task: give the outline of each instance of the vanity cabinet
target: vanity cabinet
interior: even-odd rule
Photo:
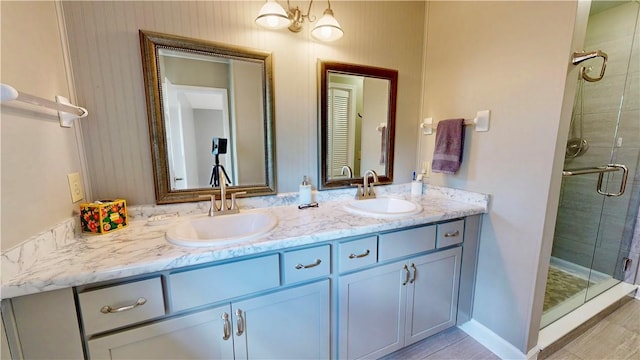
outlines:
[[[24,296],[3,301],[3,321],[14,325],[8,328],[9,345],[16,358],[39,358],[43,357],[109,359],[310,359],[352,359],[381,357],[471,318],[476,258],[481,215],[344,239],[330,240],[317,244],[283,249],[256,256],[250,256],[82,286]]]
[[[315,247],[283,253],[284,273],[290,282],[306,280],[324,276],[325,280],[280,290],[280,253],[199,268],[175,271],[168,274],[166,288],[169,317],[130,329],[118,330],[124,326],[156,318],[165,314],[160,277],[82,291],[78,295],[90,359],[142,359],[157,358],[180,359],[254,359],[261,358],[296,359],[307,357],[322,359],[329,357],[330,348],[329,309],[329,244]]]
[[[339,306],[338,310],[339,344],[339,358],[351,359],[380,357],[455,325],[458,299],[458,289],[462,249],[459,246],[425,255],[416,256],[339,277]],[[426,226],[379,236],[378,259],[389,260],[434,249],[436,241],[436,226]],[[458,231],[461,238],[463,231]]]
[[[319,282],[279,291],[264,295],[160,321],[144,326],[89,340],[88,345],[90,359],[264,359],[269,358],[274,359],[329,358],[329,279]]]

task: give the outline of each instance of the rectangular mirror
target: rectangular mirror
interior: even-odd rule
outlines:
[[[397,84],[398,72],[394,70],[368,66],[325,61],[319,61],[319,119],[320,189],[348,187],[355,183],[362,182],[364,172],[370,169],[377,172],[380,184],[389,184],[393,182],[393,161]]]
[[[157,204],[202,200],[200,196],[219,192],[219,179],[214,169],[221,169],[228,180],[228,193],[246,191],[248,195],[276,194],[275,184],[274,161],[272,65],[270,53],[215,43],[207,41],[140,30],[140,35],[156,192]]]

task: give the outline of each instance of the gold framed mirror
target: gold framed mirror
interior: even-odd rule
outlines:
[[[320,176],[319,189],[349,187],[356,183],[362,182],[364,173],[370,169],[377,172],[380,184],[389,184],[393,182],[393,169],[397,84],[398,74],[397,70],[369,66],[319,60],[318,65],[319,103],[319,172]]]
[[[228,184],[227,193],[246,192],[246,196],[276,194],[275,164],[274,109],[271,53],[168,34],[139,30],[140,39],[156,197],[156,203],[161,204],[202,200],[201,195],[219,194],[218,169],[223,170]]]

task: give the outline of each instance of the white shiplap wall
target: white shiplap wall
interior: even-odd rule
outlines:
[[[72,216],[78,207],[71,199],[67,177],[68,173],[82,171],[81,156],[74,128],[60,128],[56,112],[16,101],[1,104],[1,178],[0,247],[4,251]],[[57,94],[68,97],[75,103],[66,75],[63,36],[59,30],[56,4],[51,1],[30,2],[1,1],[0,6],[0,30],[1,82],[15,87],[18,91],[53,100]]]
[[[313,41],[309,33],[311,28],[307,22],[301,33],[262,30],[253,21],[263,1],[139,1],[113,1],[67,2],[63,5],[79,102],[89,109],[90,116],[83,121],[83,134],[94,198],[124,197],[131,204],[149,204],[155,202],[138,32],[139,28],[271,51],[274,61],[277,186],[278,192],[296,191],[303,174],[317,180],[317,104],[316,64],[318,59],[357,63],[397,69],[399,74],[396,138],[395,182],[407,182],[415,161],[416,130],[420,111],[421,75],[425,12],[425,2],[374,1],[334,1],[330,4],[346,35],[338,42],[326,44]],[[327,3],[320,1],[313,4],[312,13],[320,17]],[[291,2],[306,10],[307,2]]]

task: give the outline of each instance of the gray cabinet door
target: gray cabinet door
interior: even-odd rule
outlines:
[[[404,346],[403,334],[405,325],[406,287],[402,285],[405,280],[406,272],[403,268],[403,261],[339,277],[339,312],[338,316],[339,334],[339,359],[377,358],[400,348]]]
[[[257,297],[247,300],[233,303],[234,327],[233,326],[236,359],[329,359],[330,348],[329,279],[322,281]]]
[[[198,312],[188,315],[157,322],[141,327],[94,339],[87,341],[90,359],[216,359],[233,359],[233,337],[229,335],[228,340],[224,340],[224,325],[223,314],[228,313],[230,322],[230,307],[228,305]]]
[[[460,247],[417,257],[344,276],[339,278],[339,358],[351,359],[370,358],[378,358],[455,325],[456,318],[461,250]]]
[[[459,276],[461,255],[461,249],[459,247],[408,260],[412,280],[407,288],[407,310],[405,336],[407,345],[414,343],[454,325],[456,321]]]

